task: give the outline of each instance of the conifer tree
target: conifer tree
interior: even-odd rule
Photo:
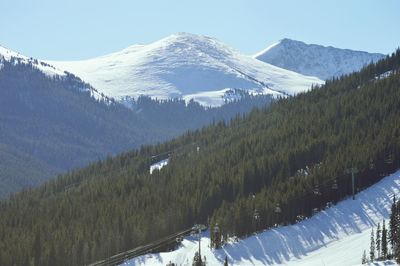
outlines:
[[[201,254],[200,256],[199,252],[196,251],[194,256],[192,265],[195,266],[202,266],[203,264],[201,257]]]
[[[382,257],[383,259],[387,259],[388,250],[387,235],[387,229],[385,227],[385,222],[383,219],[382,234],[382,240],[381,244],[382,248]]]
[[[362,259],[362,263],[363,265],[368,263],[366,252],[366,250],[363,251]]]
[[[397,217],[396,208],[396,199],[394,195],[393,198],[393,202],[391,208],[390,221],[389,236],[389,240],[392,247],[394,253],[395,246],[395,242],[398,229],[398,226],[396,222],[396,215]]]
[[[392,247],[393,249],[393,254],[397,262],[400,263],[400,201],[398,201],[392,213],[391,212],[391,217],[393,216],[394,223],[393,242],[394,243]]]
[[[377,254],[377,258],[380,258],[381,254],[381,234],[380,223],[378,223],[376,233],[376,246]]]
[[[375,259],[375,246],[374,235],[374,231],[373,228],[371,232],[370,247],[370,260],[372,263]]]

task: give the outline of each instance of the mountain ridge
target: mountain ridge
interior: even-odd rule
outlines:
[[[264,64],[248,56],[243,55],[214,38],[187,33],[178,33],[146,45],[136,45],[130,46],[118,52],[90,59],[78,61],[47,61],[51,64],[73,73],[106,94],[119,100],[126,97],[136,97],[143,95],[161,99],[172,98],[197,99],[200,95],[211,100],[198,101],[206,105],[214,100],[219,98],[219,105],[223,104],[223,98],[227,89],[242,89],[252,93],[261,94],[283,95],[288,94],[292,95],[309,89],[312,84],[322,84],[319,79],[312,77],[306,77],[300,74],[273,66],[268,64]]]
[[[48,64],[43,61],[35,59],[31,58],[33,57],[28,57],[12,50],[4,46],[0,45],[0,63],[2,59],[8,61],[13,60],[17,60],[21,63],[30,64],[48,76],[52,77],[56,76],[65,77],[67,74],[67,72],[58,69],[53,66]]]
[[[337,76],[336,77],[359,70],[366,65],[372,62],[375,62],[384,57],[383,54],[347,49],[338,48],[331,46],[326,46],[315,44],[310,44],[300,41],[284,38],[255,54],[253,57],[263,62],[268,63],[306,75],[315,76],[324,80]]]

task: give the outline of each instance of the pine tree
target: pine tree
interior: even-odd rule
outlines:
[[[392,213],[393,217],[394,215],[395,226],[394,241],[393,250],[394,256],[397,262],[400,263],[400,202],[399,200],[396,204],[395,211],[394,209],[394,214]]]
[[[396,222],[397,213],[396,212],[396,199],[394,195],[393,197],[393,202],[391,208],[390,221],[389,236],[389,240],[392,247],[393,252],[395,252],[395,246],[396,238],[398,230],[398,225]]]
[[[381,254],[381,234],[380,223],[378,223],[376,233],[376,246],[377,254],[377,258],[380,258]]]
[[[371,232],[370,247],[370,260],[372,263],[375,259],[375,246],[374,235],[374,231],[373,228]]]
[[[203,265],[202,260],[200,254],[196,251],[194,256],[192,265],[195,266],[201,266]]]
[[[362,263],[363,265],[368,263],[366,252],[364,249],[362,257]]]
[[[384,260],[387,259],[388,250],[387,235],[387,229],[385,227],[385,222],[383,219],[382,234],[382,240],[381,244],[382,252],[382,257]]]
[[[395,251],[395,258],[397,263],[400,263],[400,248],[397,248]],[[399,239],[397,245],[398,247],[400,243],[399,244],[400,240]]]

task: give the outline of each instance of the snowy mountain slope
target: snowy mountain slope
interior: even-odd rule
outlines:
[[[16,60],[14,64],[24,64],[31,65],[35,68],[39,70],[47,76],[50,77],[54,77],[56,76],[64,78],[71,78],[71,73],[66,72],[68,71],[61,70],[46,62],[23,55],[17,52],[11,50],[0,45],[0,71],[2,67],[2,59],[9,62],[12,60]],[[102,94],[98,91],[89,85],[81,83],[83,84],[79,89],[84,93],[89,93],[94,99],[108,103],[114,102],[112,99]]]
[[[214,105],[220,101],[214,99],[220,99],[224,89],[237,88],[255,91],[259,93],[268,93],[281,95],[294,94],[309,89],[312,84],[319,84],[323,81],[313,77],[308,77],[261,62],[251,57],[243,55],[234,50],[215,39],[203,36],[185,33],[179,33],[147,45],[134,45],[118,52],[88,60],[63,62],[49,61],[50,64],[73,73],[92,85],[97,89],[107,95],[120,100],[127,97],[136,97],[140,95],[145,95],[161,99],[172,98],[195,98],[200,97],[202,103],[206,105],[210,102]]]
[[[334,76],[339,76],[360,70],[364,66],[372,62],[375,62],[384,57],[383,54],[363,52],[324,46],[313,44],[307,44],[303,42],[287,39],[283,39],[253,56],[255,58],[261,61],[286,69],[300,73],[304,75],[314,76],[324,80],[328,79]]]
[[[360,264],[363,250],[369,250],[369,241],[371,229],[384,219],[388,220],[393,195],[400,196],[400,170],[371,187],[357,194],[354,201],[350,198],[295,225],[282,227],[264,232],[224,246],[221,250],[213,251],[208,248],[210,241],[207,232],[202,235],[201,242],[202,256],[206,256],[208,265],[222,265],[226,255],[231,265],[317,265],[337,265],[343,266]],[[170,261],[182,265],[191,265],[194,254],[198,249],[198,243],[195,238],[189,237],[184,239],[180,248],[172,252],[144,255],[131,260],[122,265],[165,265]]]
[[[0,45],[0,70],[1,68],[1,61],[4,60],[10,61],[12,58],[19,59],[21,63],[30,64],[31,64],[36,68],[43,72],[45,74],[49,76],[65,76],[66,74],[65,72],[54,67],[42,61],[27,57],[11,50]]]

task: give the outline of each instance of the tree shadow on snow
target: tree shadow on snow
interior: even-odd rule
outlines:
[[[388,219],[393,195],[400,193],[400,172],[397,172],[392,175],[382,180],[375,185],[363,191],[356,195],[356,200],[348,199],[338,204],[315,215],[311,218],[303,221],[295,225],[283,227],[267,231],[240,241],[239,242],[226,245],[222,250],[216,251],[216,256],[218,260],[223,261],[226,255],[233,262],[247,262],[251,264],[255,262],[266,264],[280,264],[288,261],[291,257],[300,258],[315,250],[325,246],[339,238],[359,233],[375,226],[384,219]]]

